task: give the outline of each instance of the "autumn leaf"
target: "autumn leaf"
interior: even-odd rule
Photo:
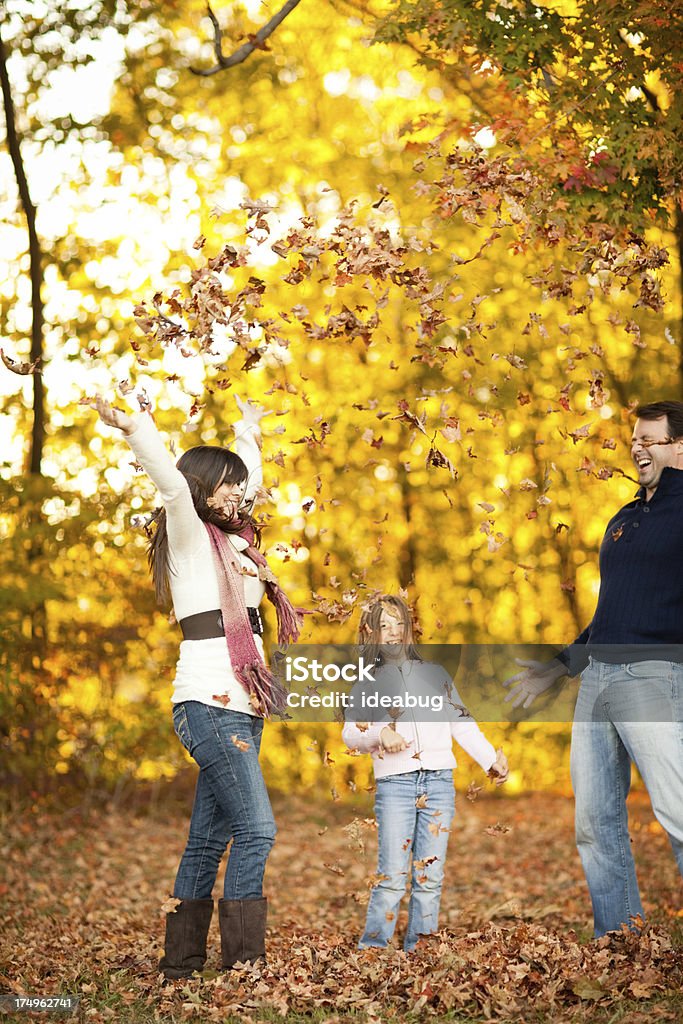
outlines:
[[[20,362],[11,358],[0,347],[0,358],[7,369],[18,375],[28,375],[41,372],[38,368],[41,359],[38,359],[33,362]]]
[[[448,470],[452,477],[457,478],[457,472],[451,462],[442,452],[432,446],[429,450],[426,460],[427,467],[432,466],[436,468],[443,468]]]
[[[416,808],[421,809],[427,807],[427,794],[422,792],[417,798],[415,802]]]
[[[176,912],[176,909],[183,901],[174,897],[169,897],[161,906],[161,911],[166,914],[167,913],[172,913]]]
[[[229,693],[217,695],[215,693],[212,697],[212,699],[220,703],[225,707],[230,703],[231,697]]]
[[[466,792],[466,796],[468,800],[472,802],[477,799],[479,793],[482,792],[482,787],[478,785],[473,781],[471,781]]]
[[[512,831],[512,827],[506,824],[496,823],[495,825],[487,826],[484,830],[485,833],[492,836],[504,835]]]
[[[230,737],[233,745],[238,749],[243,752],[250,750],[250,746],[249,742],[241,739],[235,734]]]
[[[408,401],[403,399],[398,402],[399,415],[392,418],[401,420],[416,428],[426,436],[425,421],[409,410]]]
[[[580,977],[571,984],[571,991],[582,1000],[593,1001],[598,1000],[609,994],[597,980],[589,977]]]

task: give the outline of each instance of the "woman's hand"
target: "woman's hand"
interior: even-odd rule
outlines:
[[[126,435],[132,434],[136,428],[135,420],[127,413],[110,405],[102,396],[99,395],[86,403],[96,410],[101,421],[107,425],[121,430]]]
[[[507,781],[509,774],[509,767],[507,759],[501,748],[496,749],[496,760],[490,768],[487,774],[490,779],[495,780],[497,787],[503,784]]]
[[[235,400],[242,417],[245,423],[259,427],[261,419],[272,414],[272,410],[266,410],[265,406],[256,405],[248,400],[243,400],[237,395],[235,395]]]
[[[388,753],[393,753],[402,751],[408,748],[409,744],[402,735],[388,726],[385,726],[380,733],[379,739],[381,747]]]

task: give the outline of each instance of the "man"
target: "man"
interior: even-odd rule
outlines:
[[[635,763],[648,790],[654,813],[668,835],[683,876],[683,402],[663,401],[638,407],[630,454],[637,469],[640,487],[635,500],[622,507],[608,524],[600,549],[601,586],[594,618],[573,644],[549,663],[519,661],[526,669],[503,684],[513,687],[505,700],[526,708],[562,676],[583,670],[572,732],[571,773],[576,801],[576,839],[592,900],[596,938],[643,914],[629,838],[626,799],[630,784],[631,760]]]

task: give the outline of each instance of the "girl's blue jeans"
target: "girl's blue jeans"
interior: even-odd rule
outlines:
[[[262,897],[262,882],[267,859],[274,842],[276,829],[269,799],[258,758],[263,727],[262,718],[186,700],[173,706],[173,726],[181,742],[199,766],[199,770],[187,844],[181,860],[174,887],[174,897],[181,899],[202,899],[211,897],[220,862],[231,839],[232,843],[224,882],[224,899],[248,899]]]
[[[378,828],[378,882],[371,891],[364,931],[359,943],[359,948],[387,946],[394,933],[400,902],[405,892],[410,870],[412,887],[410,893],[408,924],[404,942],[404,950],[413,950],[420,936],[434,933],[438,928],[438,918],[449,832],[455,810],[455,801],[452,770],[423,770],[377,779],[375,811]]]

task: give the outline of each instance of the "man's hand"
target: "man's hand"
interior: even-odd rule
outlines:
[[[507,759],[501,748],[496,749],[496,760],[488,771],[488,777],[496,782],[496,786],[500,786],[507,781],[509,774],[509,767]]]
[[[408,748],[409,744],[402,735],[388,726],[385,726],[380,733],[379,739],[381,747],[388,753],[393,753],[402,751]]]
[[[265,406],[256,405],[248,400],[243,400],[237,395],[235,395],[235,400],[242,417],[247,424],[259,427],[260,420],[265,417],[272,414],[272,410],[266,410]]]
[[[523,671],[505,680],[502,685],[506,687],[514,686],[505,698],[505,702],[513,701],[512,708],[522,705],[524,709],[528,708],[539,695],[551,687],[562,676],[567,674],[567,668],[559,661],[555,659],[547,663],[531,660],[515,659],[518,665],[524,666]]]
[[[132,417],[124,411],[114,407],[101,396],[99,395],[86,403],[96,410],[101,421],[107,425],[121,430],[126,435],[132,434],[136,429],[136,424]]]

